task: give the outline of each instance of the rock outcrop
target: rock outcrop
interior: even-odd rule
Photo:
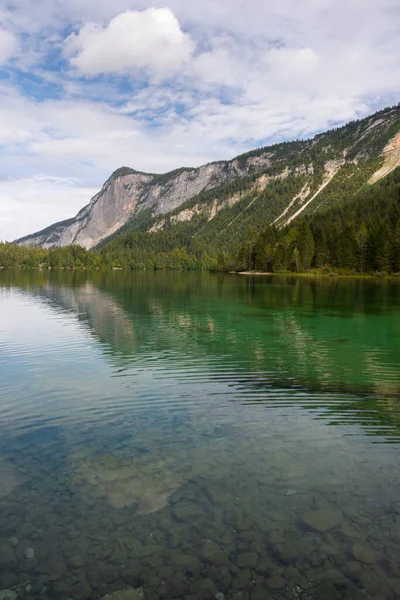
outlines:
[[[234,208],[232,220],[226,219],[228,227],[248,217],[250,208],[254,213],[256,202],[263,198],[268,200],[264,207],[268,214],[260,213],[257,218],[261,223],[267,218],[279,227],[283,227],[299,216],[330,205],[329,190],[333,189],[332,198],[336,195],[335,186],[348,186],[351,192],[351,178],[355,177],[359,186],[372,184],[384,177],[400,165],[400,106],[386,109],[364,119],[316,136],[311,140],[283,143],[253,151],[229,161],[214,162],[197,168],[182,168],[163,175],[148,174],[124,167],[113,173],[99,192],[74,218],[53,225],[41,231],[17,240],[19,244],[48,248],[78,244],[88,249],[94,247],[114,234],[129,222],[128,227],[140,224],[139,230],[155,233],[169,225],[183,224],[199,218],[213,222],[223,210],[230,210],[247,196],[248,204]],[[224,185],[241,179],[237,187]],[[273,190],[280,185],[280,198]],[[216,190],[216,195],[202,194]],[[371,175],[371,167],[377,168]]]
[[[78,244],[88,249],[95,246],[123,226],[129,218],[146,208],[151,210],[152,215],[161,215],[172,211],[189,199],[206,190],[212,189],[253,172],[267,168],[271,163],[271,155],[267,152],[266,155],[249,158],[243,166],[238,158],[232,161],[212,163],[196,169],[180,169],[165,175],[155,175],[140,173],[130,169],[123,169],[121,175],[116,172],[106,181],[101,190],[73,219],[55,224],[41,231],[15,241],[27,246],[40,246],[48,248]]]

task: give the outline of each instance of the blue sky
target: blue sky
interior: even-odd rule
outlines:
[[[382,0],[373,3],[362,0],[218,0],[145,2],[138,0],[5,0],[0,11],[0,240],[11,240],[73,215],[86,204],[113,170],[123,165],[150,172],[164,172],[183,165],[194,166],[217,159],[229,158],[248,149],[280,140],[302,138],[400,101],[400,5],[398,0]]]

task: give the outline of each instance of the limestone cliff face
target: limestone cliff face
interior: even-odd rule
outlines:
[[[41,231],[17,240],[17,243],[29,246],[40,246],[47,248],[77,244],[89,249],[122,227],[131,216],[146,208],[150,209],[153,215],[162,215],[175,209],[189,199],[206,190],[211,189],[239,177],[243,177],[250,172],[256,172],[270,166],[272,156],[266,152],[264,156],[250,157],[243,166],[238,159],[232,161],[213,163],[194,169],[183,169],[162,176],[134,172],[112,175],[106,182],[99,193],[72,219],[51,226]]]
[[[229,226],[251,216],[255,227],[267,219],[282,228],[299,216],[328,207],[334,202],[339,188],[353,194],[352,179],[354,175],[359,187],[375,183],[400,165],[400,104],[337,129],[320,134],[309,140],[283,143],[253,151],[232,160],[212,163],[196,168],[184,168],[162,175],[141,173],[125,167],[118,170],[107,180],[98,194],[73,218],[53,225],[41,231],[17,240],[19,244],[49,248],[77,244],[90,249],[120,229],[131,219],[129,226],[149,222],[149,232],[155,232],[169,225],[198,221],[200,217],[214,223],[220,215]],[[223,214],[239,203],[231,220]],[[219,187],[238,179],[243,179],[238,186]],[[219,188],[219,192],[204,195],[197,199],[198,194]],[[280,198],[275,190],[280,182],[286,185],[280,185]]]
[[[115,178],[111,177],[103,186],[100,192],[93,197],[88,205],[79,212],[74,219],[54,225],[42,231],[16,241],[28,246],[41,246],[47,248],[77,244],[89,248],[94,246],[105,237],[110,235],[122,226],[133,212],[146,187],[152,179],[151,175],[135,173]]]

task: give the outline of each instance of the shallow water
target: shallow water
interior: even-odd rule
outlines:
[[[214,598],[216,592],[235,599],[394,599],[400,597],[400,480],[399,476],[400,390],[400,284],[383,281],[340,281],[170,273],[95,274],[2,272],[0,280],[0,590],[14,587],[19,598],[96,599],[116,590],[142,586],[146,599]]]

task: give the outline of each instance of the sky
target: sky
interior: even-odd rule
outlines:
[[[114,170],[123,165],[143,171],[162,173],[181,166],[196,166],[214,160],[231,158],[244,151],[279,141],[302,138],[364,116],[400,101],[400,0],[252,0],[155,0],[150,3],[142,0],[4,0],[0,4],[0,239],[9,241],[76,214],[100,188]]]

